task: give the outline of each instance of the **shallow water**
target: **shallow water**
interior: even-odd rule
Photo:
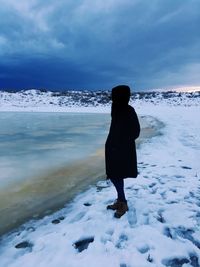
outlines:
[[[104,144],[108,132],[110,121],[110,115],[106,114],[40,113],[0,113],[0,120],[1,124],[0,135],[0,145],[1,149],[0,156],[1,167],[0,206],[1,219],[0,224],[0,235],[18,226],[29,219],[34,218],[38,218],[54,211],[60,208],[77,194],[98,180],[105,177],[104,154]],[[142,129],[140,138],[138,144],[151,137],[159,133],[160,123],[152,117],[140,118]]]
[[[1,171],[0,178],[0,188],[16,181],[27,179],[29,180],[48,171],[65,165],[76,160],[83,158],[100,147],[103,143],[109,126],[109,115],[95,114],[60,113],[6,113],[0,112],[0,167]]]

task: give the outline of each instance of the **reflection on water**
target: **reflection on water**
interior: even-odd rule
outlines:
[[[29,179],[34,177],[51,169],[57,168],[74,161],[83,158],[103,145],[108,130],[110,117],[109,115],[97,114],[59,113],[8,113],[0,112],[0,167],[1,171],[0,178],[1,187],[9,184],[14,181],[18,181],[21,179]]]

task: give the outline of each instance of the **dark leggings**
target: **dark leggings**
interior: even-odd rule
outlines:
[[[126,202],[126,200],[124,190],[124,180],[122,179],[111,179],[111,180],[115,187],[117,192],[119,202],[120,201]]]

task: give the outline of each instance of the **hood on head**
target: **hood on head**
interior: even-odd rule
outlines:
[[[124,105],[128,105],[128,103],[130,99],[130,87],[126,85],[119,85],[113,88],[112,89],[112,93],[111,97],[112,97],[113,104]]]

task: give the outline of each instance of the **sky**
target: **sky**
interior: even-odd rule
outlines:
[[[108,89],[119,84],[128,84],[132,89],[141,90],[160,88],[169,88],[185,86],[200,86],[200,0],[72,0],[19,0],[0,0],[0,89],[10,88],[14,89],[43,88],[52,90],[67,89]]]

